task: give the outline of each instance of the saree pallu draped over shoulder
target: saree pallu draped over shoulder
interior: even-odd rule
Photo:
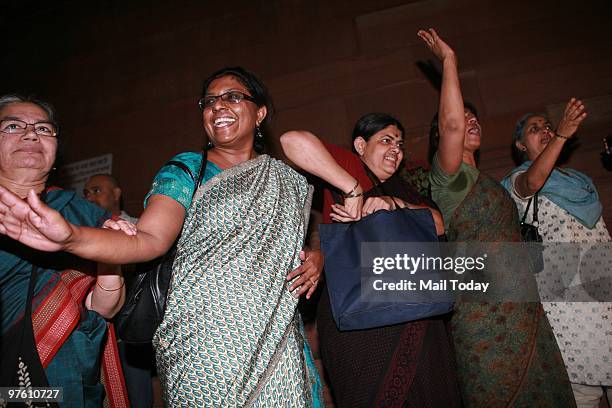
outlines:
[[[297,300],[288,292],[287,273],[299,265],[299,254],[304,241],[310,208],[311,190],[305,178],[280,161],[263,155],[217,174],[198,189],[187,215],[178,247],[165,316],[154,338],[165,403],[169,406],[231,407],[236,406],[310,406],[312,402],[309,379],[303,352],[303,339],[297,308]]]
[[[523,407],[527,406],[550,407],[574,407],[575,403],[561,355],[547,319],[539,302],[507,302],[503,303],[465,302],[458,300],[451,323],[456,355],[459,381],[465,407]],[[455,211],[449,225],[449,240],[459,242],[521,242],[517,209],[512,199],[501,185],[481,172],[478,180],[466,197]],[[505,282],[514,277],[504,275],[504,268],[495,268],[487,279]]]

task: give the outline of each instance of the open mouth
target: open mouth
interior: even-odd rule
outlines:
[[[481,131],[479,127],[476,126],[468,128],[468,134],[473,135],[481,136],[480,135]]]
[[[236,123],[236,118],[230,117],[224,116],[226,117],[219,117],[213,120],[213,126],[216,128],[221,128],[231,126],[235,121]]]
[[[546,145],[549,143],[551,138],[548,136],[546,136],[542,138],[540,142],[541,144]]]

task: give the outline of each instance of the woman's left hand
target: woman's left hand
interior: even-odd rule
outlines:
[[[576,98],[571,98],[567,104],[563,114],[563,116],[557,128],[557,134],[565,138],[571,138],[577,130],[581,123],[587,116],[584,105],[581,100],[577,100]]]
[[[370,197],[366,200],[362,209],[362,216],[366,216],[380,210],[394,210],[397,206],[393,198],[389,196],[379,196],[377,197]]]
[[[289,287],[289,291],[297,290],[293,295],[297,298],[306,292],[306,299],[310,299],[310,298],[316,289],[323,269],[324,257],[320,250],[315,250],[305,249],[300,252],[300,257],[302,264],[287,276],[287,282],[297,278]]]

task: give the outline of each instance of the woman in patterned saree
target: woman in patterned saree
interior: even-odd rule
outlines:
[[[317,325],[321,354],[337,407],[407,406],[424,407],[447,406],[461,406],[450,341],[445,324],[445,315],[412,322],[365,330],[339,331],[333,318],[328,292],[325,290],[317,309]],[[371,113],[361,117],[354,127],[352,140],[355,153],[320,140],[310,132],[294,131],[281,135],[281,143],[288,158],[301,168],[325,180],[328,184],[324,194],[324,223],[355,221],[376,211],[393,209],[399,206],[403,208],[429,208],[433,214],[438,234],[443,234],[444,230],[442,219],[434,204],[414,191],[413,187],[403,180],[399,170],[403,162],[404,128],[398,120],[385,113]],[[341,192],[344,198],[342,204],[338,203]]]
[[[602,206],[595,186],[589,177],[573,169],[556,167],[559,156],[568,140],[572,137],[587,114],[581,101],[572,98],[567,105],[560,122],[555,131],[546,116],[535,114],[527,114],[520,119],[513,135],[513,151],[523,163],[501,181],[518,205],[520,214],[524,213],[530,198],[537,192],[539,231],[545,243],[576,243],[575,248],[580,248],[583,265],[578,270],[569,270],[567,257],[559,253],[555,244],[544,248],[544,271],[538,275],[538,281],[543,300],[547,300],[554,282],[564,272],[569,272],[567,282],[572,282],[571,294],[580,296],[573,303],[569,297],[554,299],[543,303],[563,356],[578,407],[598,407],[604,387],[608,387],[608,400],[612,400],[612,359],[603,357],[612,355],[612,302],[600,302],[577,291],[581,287],[574,279],[578,275],[584,288],[590,279],[598,278],[587,268],[586,259],[601,250],[606,252],[597,260],[610,262],[610,252],[603,247],[591,244],[611,242],[610,235],[602,216]],[[533,211],[529,211],[525,222],[532,223]],[[604,271],[605,266],[600,264],[595,273]]]
[[[84,229],[66,223],[54,213],[41,206],[35,197],[13,204],[29,213],[28,222],[39,229],[28,234],[18,227],[10,234],[21,234],[21,240],[29,244],[38,239],[38,244],[49,250],[63,248],[87,258],[123,263],[144,261],[162,255],[181,234],[164,318],[153,339],[165,405],[190,407],[287,406],[305,407],[319,404],[318,396],[310,387],[318,378],[315,370],[306,366],[309,355],[297,309],[296,291],[301,293],[312,288],[318,279],[311,270],[287,284],[287,274],[298,266],[309,215],[310,190],[305,178],[280,161],[258,153],[271,104],[264,85],[250,71],[237,67],[218,70],[205,81],[200,102],[204,127],[210,141],[203,181],[200,186],[178,166],[166,165],[160,170],[146,199],[146,207],[137,225],[138,233],[132,236],[115,231]],[[193,175],[197,174],[203,159],[199,153],[183,153],[173,158],[187,166]],[[16,224],[23,219],[23,214],[14,214]]]
[[[509,303],[464,302],[459,298],[455,305],[451,326],[463,403],[466,407],[539,406],[558,407],[575,405],[561,356],[540,302]],[[443,63],[443,73],[439,113],[432,124],[431,143],[435,151],[430,176],[432,198],[442,211],[449,240],[460,242],[521,242],[518,214],[513,200],[499,183],[477,169],[476,156],[481,140],[481,128],[475,113],[464,106],[458,75],[456,53],[431,29],[419,31],[418,35]],[[514,279],[500,268],[486,272],[493,283]],[[497,258],[505,255],[496,253]]]
[[[116,371],[118,360],[113,359],[112,340],[106,342],[107,324],[104,318],[111,318],[123,304],[124,295],[123,278],[118,267],[95,264],[63,252],[51,254],[31,249],[8,237],[0,236],[0,309],[1,325],[0,386],[40,387],[47,386],[63,388],[63,406],[100,407],[104,396],[103,386],[100,382],[100,360],[103,362],[107,395],[112,406],[123,406],[127,402],[120,379]],[[56,158],[59,131],[54,112],[50,105],[42,101],[17,95],[0,96],[0,186],[23,198],[29,193],[40,196],[46,203],[76,225],[98,226],[111,215],[81,198],[72,191],[46,187],[48,177]],[[103,359],[101,352],[105,343]]]

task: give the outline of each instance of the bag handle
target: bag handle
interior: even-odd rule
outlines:
[[[197,180],[194,176],[190,168],[182,162],[174,160],[169,160],[171,161],[166,162],[165,166],[169,165],[173,165],[181,169],[190,176],[190,177],[195,183],[195,187],[192,194],[192,199],[201,183],[203,179],[207,162],[207,150],[201,150],[201,158],[202,158],[200,166],[197,177]]]
[[[526,208],[521,220],[521,223],[525,223],[526,217],[529,211],[532,201],[534,202],[534,205],[532,213],[532,224],[536,226],[538,226],[538,192],[536,192],[529,200]]]

